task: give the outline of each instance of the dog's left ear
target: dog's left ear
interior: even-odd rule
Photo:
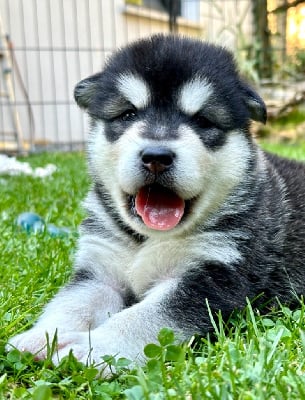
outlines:
[[[242,82],[242,84],[243,98],[248,109],[250,114],[250,118],[253,120],[261,122],[265,124],[267,120],[267,113],[266,106],[264,102],[260,96],[249,86],[246,83]]]
[[[79,107],[80,107],[86,110],[89,107],[90,103],[94,96],[96,92],[97,88],[97,83],[101,77],[101,73],[97,73],[97,74],[91,76],[85,79],[84,79],[77,84],[74,90],[74,98]]]

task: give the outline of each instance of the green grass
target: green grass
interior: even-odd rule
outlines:
[[[46,221],[59,226],[67,226],[75,231],[83,216],[80,205],[89,185],[83,154],[43,154],[27,158],[33,167],[51,162],[58,166],[58,171],[51,177],[44,179],[25,177],[0,177],[0,390],[0,399],[34,399],[38,400],[59,399],[218,399],[305,399],[305,329],[304,318],[305,306],[300,301],[300,307],[293,311],[281,306],[263,317],[248,305],[243,312],[236,314],[228,324],[223,323],[220,316],[214,316],[215,336],[194,340],[195,345],[176,346],[172,333],[166,330],[162,331],[159,336],[160,345],[148,345],[145,350],[148,357],[147,366],[130,372],[125,368],[127,360],[120,360],[116,366],[120,373],[109,380],[97,379],[95,368],[81,365],[70,355],[57,367],[53,366],[50,360],[36,362],[30,353],[21,354],[16,350],[6,353],[4,348],[8,338],[32,325],[46,303],[70,276],[76,239],[74,235],[63,238],[54,238],[45,233],[31,234],[19,230],[14,223],[18,214],[25,211],[32,211],[41,215]],[[265,148],[292,158],[305,159],[305,146],[276,146],[265,143]]]
[[[276,131],[286,129],[291,129],[295,128],[298,124],[305,122],[305,114],[304,110],[299,108],[296,108],[292,110],[292,111],[285,115],[281,116],[273,121],[271,123],[272,126]]]

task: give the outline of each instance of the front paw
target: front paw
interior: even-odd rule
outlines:
[[[68,356],[71,351],[77,360],[86,365],[92,365],[99,370],[98,376],[108,377],[116,373],[116,360],[119,358],[130,358],[120,352],[120,345],[118,344],[113,336],[108,336],[100,334],[96,334],[96,330],[91,332],[77,332],[65,333],[61,335],[58,344],[58,349],[53,356],[53,360],[54,364],[58,365],[64,357]],[[110,366],[105,362],[104,357],[105,355],[110,356],[115,360]],[[128,366],[130,368],[135,366],[132,362],[128,363],[124,362],[124,367]]]
[[[45,329],[33,328],[25,332],[17,335],[9,339],[8,343],[5,350],[10,351],[15,348],[22,352],[28,352],[32,353],[35,357],[35,359],[45,359],[53,345],[56,342],[57,332],[52,330],[49,334]]]

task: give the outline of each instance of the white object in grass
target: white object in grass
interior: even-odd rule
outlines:
[[[18,161],[15,157],[9,157],[5,155],[0,155],[0,174],[14,175],[18,175],[22,174],[29,175],[36,177],[44,178],[44,177],[52,175],[58,168],[53,164],[48,164],[44,167],[38,167],[33,169],[28,162],[22,162]]]

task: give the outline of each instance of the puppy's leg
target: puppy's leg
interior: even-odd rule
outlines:
[[[98,281],[89,280],[70,284],[59,292],[50,303],[46,306],[45,310],[33,328],[10,339],[7,349],[15,347],[22,351],[29,351],[36,355],[37,358],[45,358],[47,353],[47,334],[50,342],[52,342],[55,333],[57,333],[58,343],[59,347],[63,346],[61,339],[62,333],[86,331],[93,329],[101,324],[113,314],[119,311],[123,308],[123,299],[121,294],[117,289]]]
[[[43,313],[33,328],[10,339],[7,349],[15,347],[22,351],[29,351],[37,355],[37,358],[45,358],[47,351],[47,333],[51,342],[57,331],[58,346],[62,347],[61,334],[71,332],[88,331],[97,327],[111,315],[121,310],[124,306],[124,285],[121,272],[115,265],[124,265],[126,258],[118,244],[110,240],[90,235],[85,235],[79,239],[79,246],[76,258],[75,273],[70,283],[58,293],[46,307]]]

